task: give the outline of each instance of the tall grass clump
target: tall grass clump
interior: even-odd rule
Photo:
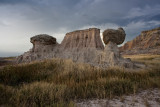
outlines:
[[[120,68],[114,68],[102,69],[85,64],[78,64],[74,63],[70,60],[51,59],[53,60],[49,60],[27,64],[23,64],[15,66],[6,66],[0,73],[0,92],[1,90],[0,99],[0,105],[11,106],[70,106],[75,106],[73,101],[78,99],[99,98],[112,98],[116,96],[120,96],[124,94],[128,94],[135,93],[140,89],[155,88],[160,88],[160,67],[158,66],[153,67],[150,69],[138,71],[134,72],[135,71],[128,71],[124,69]]]

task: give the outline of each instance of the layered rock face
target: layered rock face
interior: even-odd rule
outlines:
[[[100,37],[100,29],[94,28],[90,28],[90,29],[74,31],[74,32],[67,33],[63,40],[61,44],[56,43],[56,38],[44,34],[42,35],[38,35],[31,38],[31,43],[33,44],[33,48],[29,51],[25,53],[17,58],[17,63],[28,62],[30,62],[36,60],[40,60],[52,58],[72,59],[74,62],[78,62],[87,63],[96,66],[105,68],[113,66],[119,66],[128,68],[132,68],[135,66],[134,65],[130,60],[124,59],[121,57],[117,45],[121,43],[125,37],[125,33],[123,29],[119,27],[119,29],[114,31],[113,29],[107,30],[107,32],[111,32],[113,31],[117,33],[112,33],[112,37],[108,34],[104,33],[103,38],[113,38],[111,39],[103,39],[106,44],[107,41],[107,43],[104,48],[104,46]]]
[[[100,29],[94,28],[89,28],[91,29],[82,30],[78,30],[73,32],[67,33],[62,42],[61,45],[64,49],[68,49],[71,48],[69,49],[78,48],[80,49],[85,48],[93,48],[100,49],[104,49],[104,47],[100,37]]]
[[[157,29],[154,29],[146,31],[142,31],[141,34],[131,41],[128,42],[123,45],[125,46],[120,47],[120,50],[122,54],[160,54],[160,28],[155,28]]]
[[[94,59],[95,61],[96,54],[98,50],[103,50],[104,48],[104,46],[100,37],[100,29],[94,28],[89,28],[91,29],[79,30],[67,33],[62,42],[59,48],[60,53],[55,56],[60,58],[67,59],[71,59],[76,62],[79,62],[92,63]]]

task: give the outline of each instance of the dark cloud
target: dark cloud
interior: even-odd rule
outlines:
[[[14,37],[12,40],[14,41],[12,46],[16,43],[15,47],[17,52],[18,48],[20,53],[22,51],[17,47],[20,45],[24,45],[24,38],[29,38],[35,34],[44,33],[50,34],[58,38],[58,41],[61,42],[66,32],[89,27],[98,27],[102,29],[101,31],[107,28],[116,28],[120,26],[124,27],[126,31],[127,35],[126,40],[131,40],[140,33],[140,31],[160,26],[160,0],[0,0],[0,36],[5,35],[4,39]],[[25,49],[27,51],[30,45],[27,45]],[[0,51],[5,50],[3,47],[0,47]]]
[[[24,3],[28,3],[27,0],[0,0],[0,5],[11,4],[11,5],[15,4]]]

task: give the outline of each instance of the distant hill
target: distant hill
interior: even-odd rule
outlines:
[[[0,57],[0,67],[6,65],[14,64],[16,57]]]
[[[121,54],[127,55],[128,53],[128,55],[131,54],[160,54],[160,26],[159,28],[151,29],[153,30],[142,31],[141,34],[132,40],[126,43],[122,46],[120,48]]]

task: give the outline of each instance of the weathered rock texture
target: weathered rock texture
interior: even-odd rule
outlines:
[[[130,41],[126,43],[121,47],[120,48],[121,53],[124,54],[160,54],[160,28],[155,28],[157,29],[154,29],[146,31],[142,31],[141,34],[131,41]]]
[[[67,33],[62,42],[61,45],[64,49],[75,48],[80,48],[78,49],[87,48],[90,47],[88,48],[104,49],[104,47],[100,37],[100,29],[94,28],[89,28],[91,29],[82,30],[78,30],[73,32]]]
[[[40,45],[38,44],[47,45],[51,45],[56,44],[56,38],[53,37],[46,34],[39,34],[41,35],[37,35],[33,37],[31,37],[31,43],[33,43],[33,45]]]
[[[43,52],[48,51],[50,50],[46,50],[48,49],[46,48],[51,49],[51,47],[53,47],[57,44],[56,40],[57,39],[53,37],[46,34],[39,34],[41,35],[37,35],[33,37],[31,37],[30,41],[33,45],[32,52],[41,52],[39,51]]]
[[[119,35],[122,36],[121,30],[120,33],[116,32],[116,36],[114,33],[115,40],[110,39],[110,40],[104,48],[104,46],[100,37],[100,29],[94,28],[90,28],[90,29],[74,31],[74,32],[67,33],[63,40],[61,44],[57,43],[55,38],[52,37],[47,35],[41,35],[35,36],[31,38],[31,43],[33,43],[33,48],[29,51],[18,57],[17,60],[18,63],[26,62],[30,62],[36,60],[40,60],[52,58],[72,59],[75,62],[80,62],[87,63],[92,65],[101,67],[105,68],[113,66],[120,66],[128,68],[132,68],[135,66],[134,65],[130,60],[124,59],[120,56],[119,50],[117,46],[117,44],[121,43],[122,41],[121,39],[119,43],[118,40]]]
[[[110,41],[116,43],[118,45],[122,44],[124,42],[125,38],[126,35],[124,30],[122,29],[124,28],[118,28],[118,30],[110,29],[105,30],[103,33],[103,40],[105,44],[108,44]]]

